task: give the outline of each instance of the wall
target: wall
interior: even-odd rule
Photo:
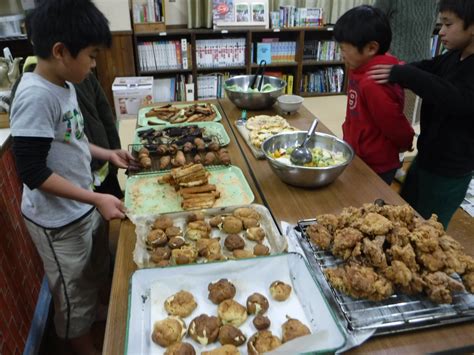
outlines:
[[[43,266],[26,229],[20,212],[21,190],[21,184],[18,178],[11,150],[6,150],[2,156],[0,148],[0,288],[0,354],[19,354],[23,352],[35,309],[43,275]]]
[[[94,0],[94,2],[98,8],[102,11],[109,21],[111,31],[131,31],[131,24],[129,8],[129,0]]]

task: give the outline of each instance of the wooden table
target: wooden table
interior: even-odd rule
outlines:
[[[226,116],[223,123],[232,140],[229,149],[233,163],[242,169],[256,197],[256,202],[265,204],[270,210],[278,223],[282,221],[293,223],[300,219],[313,217],[322,213],[339,213],[343,207],[356,206],[372,202],[380,197],[390,204],[400,204],[405,202],[369,168],[357,156],[335,183],[320,189],[305,189],[292,187],[281,182],[271,169],[265,160],[258,160],[253,157],[251,151],[238,132],[233,122],[241,116],[241,111],[226,99],[219,102]],[[439,351],[474,344],[474,323],[463,324],[380,337],[375,337],[348,353],[354,354],[381,353],[385,354],[420,353]],[[104,341],[104,354],[123,354],[127,318],[128,282],[131,275],[136,268],[131,256],[135,243],[134,226],[129,221],[123,221],[121,228],[117,251],[111,297]],[[303,107],[298,113],[287,117],[293,126],[304,129],[308,128],[312,120],[311,114]],[[464,245],[467,253],[474,255],[474,242],[471,234],[458,238]],[[320,123],[318,131],[328,132],[327,128]],[[271,111],[259,111],[258,114],[276,114]],[[258,112],[248,112],[249,118]]]

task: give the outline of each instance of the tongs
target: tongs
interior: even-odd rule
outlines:
[[[254,90],[257,79],[258,76],[261,75],[261,79],[260,79],[258,87],[258,91],[260,92],[263,84],[264,79],[264,75],[266,67],[266,61],[262,59],[260,62],[255,75],[249,87]]]

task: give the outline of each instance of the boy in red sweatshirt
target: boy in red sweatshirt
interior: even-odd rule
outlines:
[[[404,104],[404,96],[403,89],[398,85],[394,84],[381,86],[374,82],[367,73],[376,64],[398,64],[398,59],[386,53],[390,46],[391,38],[391,30],[389,22],[385,14],[379,9],[365,5],[354,8],[342,15],[336,23],[334,30],[334,38],[339,42],[344,60],[349,69],[348,101],[345,121],[342,126],[343,132],[343,139],[351,145],[358,156],[378,174],[387,184],[391,184],[397,170],[400,166],[399,153],[411,149],[414,132],[403,112]]]

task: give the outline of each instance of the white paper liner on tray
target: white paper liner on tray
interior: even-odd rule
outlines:
[[[163,354],[165,350],[151,341],[151,333],[154,322],[167,317],[163,304],[166,298],[181,290],[187,290],[193,294],[198,305],[192,314],[184,319],[187,327],[194,318],[203,313],[217,316],[217,306],[208,300],[207,284],[226,277],[235,285],[237,290],[234,300],[245,306],[247,297],[256,292],[263,294],[269,301],[270,306],[267,315],[271,321],[270,331],[281,339],[282,333],[281,326],[287,319],[287,315],[300,321],[309,327],[314,336],[304,339],[306,351],[326,351],[333,352],[344,345],[345,339],[343,332],[333,316],[319,288],[310,273],[307,265],[301,255],[292,253],[261,258],[238,260],[221,263],[214,263],[199,265],[190,265],[167,268],[146,269],[135,272],[131,279],[127,331],[126,354]],[[270,284],[276,279],[292,285],[292,292],[289,299],[283,302],[278,302],[272,299],[269,290]],[[252,323],[253,315],[249,315],[246,321],[239,328],[248,339],[257,331]],[[191,343],[199,354],[203,350],[212,350],[221,345],[217,342],[204,347],[187,336],[182,340]],[[241,354],[247,354],[246,344],[239,347]]]
[[[341,353],[360,345],[366,341],[375,333],[376,329],[363,330],[357,331],[349,331],[344,327],[344,332],[346,337],[346,341],[345,346],[341,348],[335,353]],[[293,225],[284,221],[281,222],[281,227],[287,237],[288,243],[288,252],[295,252],[301,254],[307,262],[306,256],[300,245],[298,241],[298,233],[295,229],[296,225]],[[311,268],[309,272],[314,272]]]
[[[271,254],[280,254],[287,250],[287,238],[281,235],[269,211],[265,206],[258,204],[252,204],[246,205],[207,209],[200,211],[205,214],[207,221],[209,217],[224,214],[230,214],[236,209],[240,207],[251,207],[261,215],[260,225],[264,230],[266,234],[263,244],[269,247]],[[150,259],[149,253],[146,248],[145,240],[155,220],[161,214],[139,215],[133,215],[127,215],[135,225],[136,239],[136,243],[133,255],[133,260],[139,268],[153,267],[156,266]],[[187,217],[198,211],[185,211],[165,214],[173,220],[175,226],[179,226],[184,234]],[[227,257],[231,257],[232,253],[225,248],[224,243],[227,234],[213,227],[211,234],[211,238],[221,237],[220,241],[221,245],[222,254]],[[252,250],[256,243],[245,238],[243,232],[239,232],[245,241],[245,250]],[[204,258],[199,258],[198,263],[206,262]]]

